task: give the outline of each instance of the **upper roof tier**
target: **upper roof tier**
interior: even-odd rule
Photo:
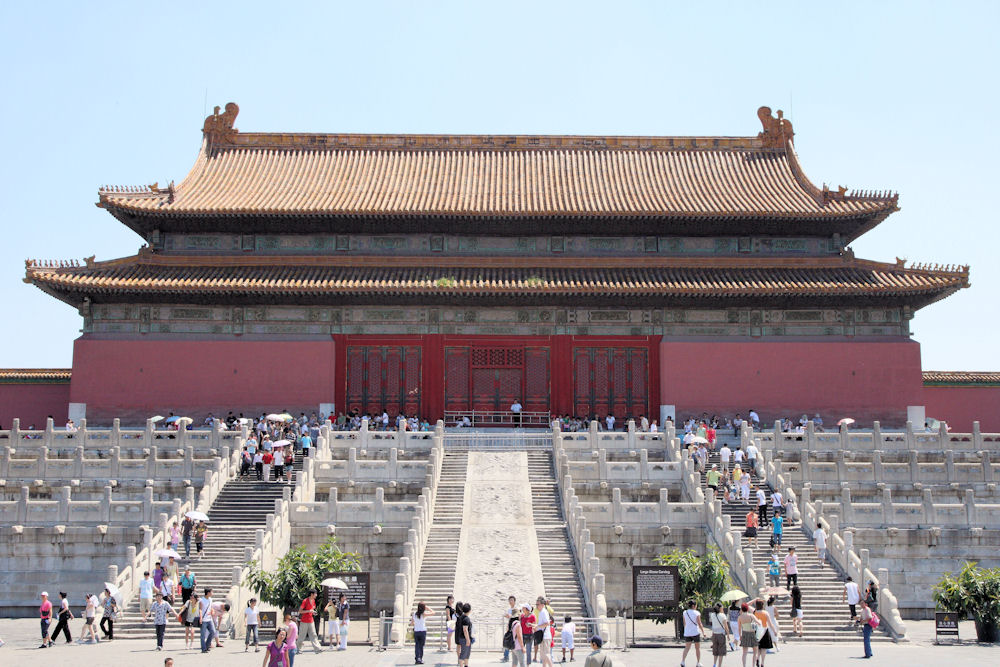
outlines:
[[[536,234],[575,232],[603,234],[715,234],[754,230],[756,234],[840,235],[848,242],[898,209],[896,194],[863,194],[817,187],[806,178],[793,149],[791,122],[763,106],[758,112],[764,131],[749,137],[500,136],[488,135],[381,135],[241,133],[234,126],[239,107],[231,103],[205,120],[203,146],[189,174],[179,185],[100,189],[100,205],[143,236],[152,231],[380,231]]]

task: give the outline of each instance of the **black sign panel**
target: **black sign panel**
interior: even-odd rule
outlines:
[[[345,591],[323,587],[322,603],[317,608],[324,609],[328,600],[336,601],[341,593],[345,593],[350,606],[349,615],[351,620],[369,619],[371,615],[370,578],[370,572],[335,572],[326,574],[324,578],[334,578],[341,579],[349,588]]]
[[[259,624],[258,629],[261,633],[270,631],[272,632],[276,630],[278,613],[274,611],[261,611],[259,614]]]
[[[632,573],[633,614],[635,618],[665,616],[670,615],[680,600],[680,579],[678,566],[632,566]]]
[[[951,612],[935,612],[935,625],[936,641],[943,637],[951,638],[958,642],[959,639],[959,632],[958,628],[959,618],[958,614]]]

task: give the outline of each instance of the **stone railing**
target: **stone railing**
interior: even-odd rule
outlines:
[[[369,430],[367,421],[363,421],[361,429],[354,431],[337,431],[324,427],[327,431],[327,443],[331,453],[336,450],[344,451],[352,448],[369,451],[384,450],[395,448],[401,451],[428,451],[434,447],[434,437],[437,431],[407,431],[402,429],[381,431]]]
[[[165,449],[177,449],[184,450],[189,446],[199,450],[214,449],[219,452],[224,445],[235,451],[235,442],[245,440],[246,430],[189,429],[183,424],[176,430],[156,427],[152,420],[147,420],[145,428],[122,428],[116,418],[110,428],[91,428],[87,426],[86,420],[82,420],[74,432],[54,428],[52,419],[48,419],[44,430],[21,430],[19,419],[14,418],[10,430],[0,430],[0,447],[6,445],[16,450],[26,450],[43,446],[50,450],[74,450],[79,447],[87,449],[109,450],[114,447],[125,449],[151,449],[155,444]]]
[[[169,544],[169,528],[174,521],[181,521],[186,512],[195,510],[207,513],[210,507],[226,483],[238,474],[240,452],[242,448],[242,439],[234,441],[235,447],[231,454],[228,447],[223,447],[223,456],[215,459],[214,469],[205,471],[205,482],[196,500],[193,488],[189,488],[187,498],[182,502],[175,500],[170,513],[160,513],[156,523],[158,530],[154,533],[152,527],[142,525],[143,543],[140,551],[134,546],[127,546],[122,569],[115,564],[109,565],[106,581],[115,583],[121,592],[125,605],[137,593],[139,581],[144,571],[153,571],[154,553]]]
[[[189,480],[203,475],[204,470],[213,466],[214,456],[195,456],[196,450],[191,444],[183,449],[167,448],[154,445],[144,451],[144,458],[122,458],[120,446],[111,446],[106,456],[87,456],[85,446],[77,445],[73,450],[71,459],[53,455],[46,445],[28,450],[29,458],[14,457],[18,452],[6,446],[0,447],[0,480],[33,480],[113,480],[120,481],[143,480]]]
[[[668,488],[660,489],[658,502],[622,502],[620,488],[611,488],[612,496],[611,502],[578,502],[577,506],[580,513],[591,527],[621,526],[632,527],[687,526],[701,526],[704,520],[702,505],[697,502],[668,502]],[[573,484],[573,478],[568,475],[564,477],[564,485]]]
[[[569,432],[562,431],[558,428],[552,429],[553,436],[557,433],[561,434],[563,448],[568,452],[593,451],[603,450],[617,452],[623,451],[632,452],[644,449],[651,451],[664,449],[673,436],[672,426],[665,432],[658,432],[654,433],[636,430],[634,420],[629,420],[625,431],[600,431],[598,421],[591,421],[589,430],[585,431]]]
[[[605,584],[605,576],[601,571],[600,559],[596,554],[595,544],[591,539],[591,532],[587,525],[587,519],[574,490],[571,479],[559,479],[559,486],[573,554],[582,580],[585,601],[591,617],[600,619],[607,618],[608,609]],[[601,634],[604,639],[608,628],[602,626]]]
[[[850,486],[841,487],[839,502],[823,502],[818,500],[814,503],[824,513],[835,512],[839,518],[840,525],[846,527],[899,529],[910,528],[931,528],[935,526],[973,528],[992,530],[1000,530],[1000,504],[976,503],[974,489],[965,489],[963,503],[934,503],[932,489],[923,489],[921,503],[895,503],[892,499],[892,491],[888,488],[881,488],[882,501],[875,503],[864,503],[852,502]]]
[[[399,449],[395,447],[389,449],[387,460],[358,458],[358,449],[352,446],[348,451],[347,460],[323,460],[316,458],[314,469],[316,482],[325,483],[346,480],[357,482],[418,482],[426,480],[431,468],[431,462],[419,460],[399,460]]]
[[[640,484],[644,483],[663,484],[674,484],[681,480],[681,471],[679,463],[671,461],[660,462],[656,461],[650,462],[647,448],[640,449],[638,453],[638,461],[607,461],[607,449],[600,449],[590,453],[591,461],[572,460],[560,441],[557,446],[554,440],[554,458],[557,477],[562,478],[568,475],[578,482],[600,482],[610,484]]]
[[[822,525],[829,534],[828,543],[828,554],[831,561],[845,576],[849,576],[858,583],[873,581],[879,586],[879,614],[891,635],[898,640],[906,637],[906,626],[900,614],[898,600],[889,587],[889,576],[888,569],[880,568],[876,576],[869,568],[869,550],[860,549],[860,554],[855,552],[853,541],[853,530],[838,531],[835,523],[828,521],[822,512],[822,506],[813,504],[809,499],[809,488],[803,488],[801,501],[802,517],[802,531],[811,536],[817,525]]]
[[[916,431],[912,422],[907,422],[903,432],[883,432],[878,421],[874,422],[872,431],[852,431],[845,425],[832,432],[816,432],[814,424],[810,420],[802,432],[782,432],[780,422],[775,422],[773,430],[757,431],[745,429],[744,438],[749,437],[756,441],[761,450],[774,450],[780,452],[805,450],[892,451],[907,450],[932,451],[967,451],[976,452],[984,450],[1000,451],[1000,433],[981,433],[979,421],[973,422],[973,433],[955,433],[947,431],[947,424],[941,423],[937,432]]]
[[[172,501],[155,501],[152,486],[143,488],[143,498],[139,500],[112,500],[112,486],[104,486],[102,500],[73,500],[71,486],[63,486],[54,492],[55,500],[31,499],[29,486],[21,486],[21,497],[16,501],[0,501],[0,525],[27,525],[34,526],[75,525],[106,526],[110,524],[128,526],[152,525],[159,513],[164,512],[174,515],[182,503],[178,498]],[[188,486],[189,499],[194,497],[194,488]]]
[[[883,460],[886,453],[879,450],[868,453],[864,461],[851,460],[855,453],[839,449],[832,452],[834,460],[814,460],[822,453],[804,449],[797,452],[777,452],[782,473],[791,480],[798,483],[829,484],[839,486],[845,483],[904,484],[995,484],[1000,478],[1000,464],[993,464],[994,457],[989,451],[969,452],[965,455],[965,460],[956,461],[956,453],[951,450],[940,452],[939,462],[920,461],[922,453],[915,450],[897,450],[899,454],[907,456],[907,462],[887,462]],[[769,450],[765,452],[765,460],[772,460],[776,452]]]

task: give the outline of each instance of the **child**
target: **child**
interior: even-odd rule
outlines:
[[[569,650],[570,654],[570,661],[574,661],[574,647],[575,624],[572,620],[572,616],[565,616],[561,634],[562,656],[562,662],[566,662],[566,651]]]

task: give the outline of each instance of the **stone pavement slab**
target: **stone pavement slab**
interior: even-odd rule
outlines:
[[[45,650],[36,648],[40,643],[38,622],[30,619],[0,619],[0,636],[7,644],[0,648],[0,666],[90,664],[106,667],[161,667],[165,657],[173,657],[175,667],[260,667],[265,653],[244,653],[242,640],[229,640],[224,647],[204,656],[196,649],[186,651],[181,640],[169,640],[163,652],[154,651],[154,642],[142,640],[119,640],[93,645],[61,644]],[[799,666],[843,666],[875,664],[896,667],[959,667],[1000,665],[1000,646],[966,643],[956,646],[934,646],[932,622],[909,622],[911,641],[899,644],[880,644],[875,646],[875,658],[863,661],[861,643],[795,643],[782,645],[781,652],[766,656],[767,667]],[[411,650],[379,652],[366,646],[352,646],[346,651],[315,654],[309,649],[295,659],[297,667],[386,667],[413,664]],[[678,648],[640,649],[615,653],[621,663],[629,667],[658,667],[679,665],[682,651]],[[456,665],[455,655],[429,650],[425,656],[425,665],[441,667]],[[500,665],[500,653],[474,653],[471,666]],[[741,667],[740,656],[731,654],[724,659],[724,666]],[[967,640],[975,635],[972,623],[962,623],[961,633]],[[583,665],[586,652],[580,651],[571,665]],[[711,665],[711,657],[703,653],[702,664]],[[688,667],[694,667],[696,662],[692,653],[688,658]]]

